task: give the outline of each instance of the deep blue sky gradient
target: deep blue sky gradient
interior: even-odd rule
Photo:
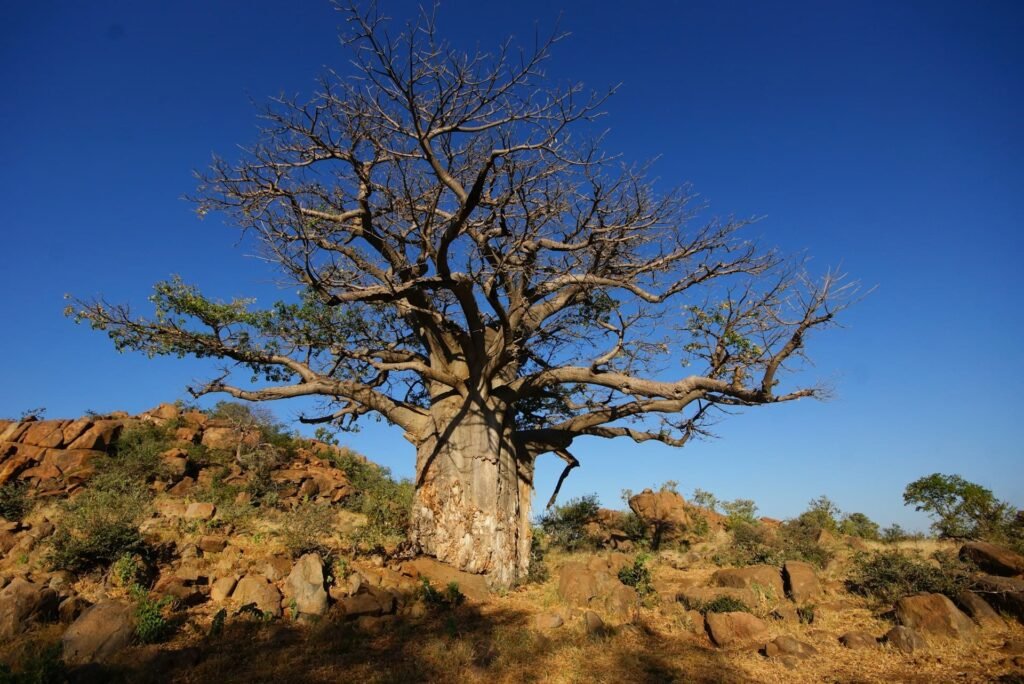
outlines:
[[[1024,60],[1024,5],[1016,2],[565,2],[560,26],[574,34],[559,45],[547,70],[553,78],[581,80],[596,90],[623,83],[607,106],[608,148],[638,162],[658,156],[655,172],[665,187],[689,180],[716,213],[764,216],[754,233],[787,251],[808,250],[817,269],[839,264],[875,292],[845,317],[847,327],[811,338],[816,376],[835,385],[835,399],[749,411],[717,426],[721,438],[680,449],[618,441],[581,442],[575,450],[584,465],[567,480],[564,496],[596,491],[605,504],[618,505],[619,492],[677,479],[684,494],[699,486],[725,498],[753,498],[767,516],[798,514],[811,498],[825,492],[844,509],[922,529],[926,520],[901,505],[904,484],[933,471],[957,472],[1024,506],[1022,455],[1022,243]],[[117,354],[106,339],[61,317],[65,292],[145,305],[152,283],[176,272],[214,297],[255,296],[264,304],[280,297],[273,272],[218,216],[199,221],[183,196],[195,189],[191,171],[254,140],[257,122],[252,104],[280,92],[308,93],[324,65],[346,68],[336,35],[342,19],[326,2],[37,2],[8,5],[0,31],[0,140],[6,158],[1,170],[0,358],[4,360],[0,416],[43,405],[52,417],[119,409],[137,411],[184,396],[184,386],[211,373],[212,364]],[[483,3],[460,0],[441,3],[440,31],[461,46],[490,48],[509,32],[530,41],[536,24],[549,31],[560,13],[547,2]],[[372,422],[349,442],[403,476],[412,473],[413,450],[396,431]],[[545,502],[562,463],[549,456],[538,465],[538,504]],[[410,17],[416,3],[388,3],[392,16]],[[278,415],[290,420],[300,407],[278,404]]]

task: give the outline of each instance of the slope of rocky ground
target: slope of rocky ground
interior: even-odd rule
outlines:
[[[490,593],[481,578],[407,553],[400,539],[401,509],[408,489],[357,455],[331,444],[295,438],[241,410],[209,414],[165,404],[139,416],[118,414],[67,421],[0,421],[0,525],[0,660],[8,665],[0,681],[319,682],[463,681],[612,682],[1024,681],[1024,558],[984,542],[945,546],[971,570],[945,593],[899,593],[894,601],[850,591],[850,574],[866,555],[891,561],[892,546],[821,534],[814,545],[828,554],[798,559],[764,555],[765,562],[732,566],[738,536],[725,531],[722,517],[688,504],[673,491],[642,492],[629,504],[659,549],[646,554],[622,512],[600,511],[586,522],[587,549],[570,552],[552,546],[538,565],[535,581],[501,594]],[[936,551],[939,543],[904,542],[903,550]]]

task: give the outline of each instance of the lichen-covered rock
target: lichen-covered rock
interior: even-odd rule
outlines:
[[[326,612],[328,603],[327,593],[324,587],[324,579],[322,562],[320,556],[316,554],[306,554],[297,561],[291,571],[286,582],[286,595],[295,603],[296,609],[300,615],[313,616],[321,616]]]

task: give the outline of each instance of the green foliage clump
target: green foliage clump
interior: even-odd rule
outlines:
[[[465,599],[464,595],[456,582],[450,582],[443,591],[439,590],[432,586],[428,578],[423,577],[417,592],[418,598],[424,602],[427,606],[433,608],[450,609],[461,605]]]
[[[295,436],[287,431],[287,427],[278,421],[271,410],[264,406],[258,406],[228,401],[219,401],[209,413],[211,418],[226,421],[243,433],[256,432],[259,436],[259,447],[269,447],[276,451],[294,454],[298,441]],[[240,450],[245,450],[244,444]]]
[[[876,540],[880,539],[880,526],[866,515],[858,512],[855,512],[844,515],[839,524],[839,532],[845,535],[856,537],[869,540]]]
[[[167,596],[155,600],[151,598],[143,587],[136,584],[131,591],[135,602],[134,616],[135,620],[135,635],[137,640],[144,644],[157,643],[167,638],[173,630],[173,625],[165,615],[165,611],[173,602],[173,597]]]
[[[148,511],[149,497],[146,489],[135,487],[118,488],[88,488],[66,504],[60,526],[50,539],[49,563],[54,568],[78,572],[109,565],[124,555],[144,552],[144,545],[138,526]]]
[[[535,526],[532,530],[530,556],[526,583],[544,583],[550,576],[550,572],[545,560],[545,539],[543,530]]]
[[[801,624],[810,624],[814,622],[816,605],[812,604],[805,604],[796,608],[798,619]]]
[[[95,469],[95,474],[89,482],[89,489],[120,489],[145,485],[163,474],[160,454],[175,444],[168,427],[147,423],[141,424],[124,429],[118,437],[110,453],[91,462]]]
[[[989,489],[968,481],[958,475],[947,475],[935,473],[908,484],[903,494],[904,504],[915,506],[915,510],[926,512],[933,517],[932,529],[939,537],[979,539],[1019,546],[1024,539],[1024,522],[1020,511],[995,497]]]
[[[334,532],[333,515],[329,506],[307,501],[299,504],[292,510],[281,515],[280,535],[283,543],[293,557],[297,558],[308,553],[317,553],[325,557],[330,553],[325,541]]]
[[[371,550],[378,550],[405,540],[407,536],[414,494],[413,484],[407,480],[394,480],[389,469],[370,462],[350,450],[343,449],[330,456],[335,465],[345,473],[355,491],[341,502],[346,509],[365,515],[368,522],[356,532],[354,542]]]
[[[920,540],[925,538],[924,534],[920,532],[910,532],[895,522],[881,531],[881,541],[888,543],[894,543],[911,540]]]
[[[620,569],[618,573],[619,580],[624,584],[635,588],[638,593],[642,596],[646,596],[654,592],[652,581],[651,570],[646,566],[649,559],[649,555],[641,553],[636,556],[632,565],[626,566]]]
[[[0,486],[0,518],[13,522],[22,520],[31,510],[32,502],[28,494],[28,487],[24,482],[12,481]]]
[[[586,530],[586,525],[596,519],[599,509],[597,494],[592,494],[571,499],[563,505],[557,506],[545,512],[539,519],[539,524],[547,536],[551,544],[567,551],[595,548],[596,542]]]
[[[716,512],[720,503],[716,496],[710,492],[696,487],[691,497],[692,502],[696,505],[706,509],[712,512]]]
[[[0,663],[0,684],[64,684],[67,680],[67,671],[61,659],[62,653],[61,643],[43,645],[36,645],[29,648],[21,660],[21,668],[16,671],[4,663]]]
[[[698,610],[703,615],[710,613],[743,612],[752,613],[751,608],[743,601],[734,597],[726,595],[723,595],[707,601],[684,601],[684,606],[689,610]]]
[[[861,553],[854,557],[853,568],[846,584],[850,591],[873,599],[882,604],[890,604],[903,597],[918,593],[940,593],[953,598],[969,586],[972,567],[952,554],[941,552],[934,553],[931,560],[894,550],[871,553]]]
[[[823,495],[810,501],[808,505],[808,509],[798,516],[797,521],[805,527],[834,532],[838,530],[841,513],[838,507],[827,496]]]
[[[722,502],[721,505],[726,516],[725,525],[726,529],[730,531],[741,525],[753,525],[758,523],[756,516],[757,507],[753,500],[746,499],[738,499],[731,501]]]
[[[830,551],[816,541],[818,530],[796,521],[790,521],[773,530],[760,523],[741,522],[732,527],[732,540],[729,546],[715,558],[720,564],[739,565],[751,565],[758,564],[779,565],[788,560],[799,560],[811,563],[819,568],[825,566],[833,555]]]

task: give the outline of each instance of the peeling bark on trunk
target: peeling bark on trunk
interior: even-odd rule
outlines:
[[[416,491],[411,520],[411,539],[420,551],[468,572],[484,574],[492,588],[508,587],[527,573],[529,561],[530,535],[529,511],[532,491],[533,459],[516,452],[511,426],[507,425],[503,407],[460,401],[439,401],[432,411],[434,434],[418,446]]]

